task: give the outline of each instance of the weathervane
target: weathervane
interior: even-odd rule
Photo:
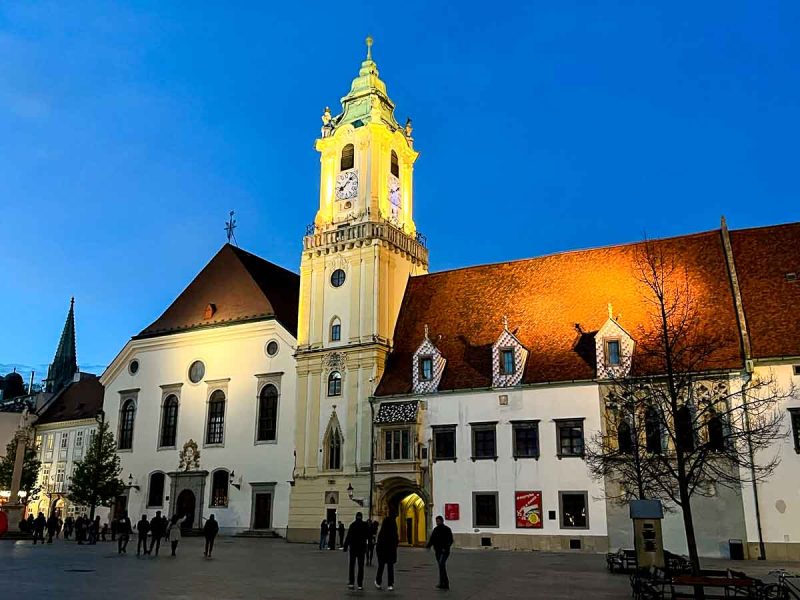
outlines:
[[[235,211],[231,210],[229,213],[229,219],[226,223],[225,228],[228,243],[230,244],[233,239],[233,244],[238,246],[238,242],[236,240],[234,231],[237,227],[235,218],[234,220]]]

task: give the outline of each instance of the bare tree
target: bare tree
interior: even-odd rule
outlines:
[[[755,483],[771,476],[778,463],[776,442],[786,436],[780,404],[794,393],[794,389],[780,389],[773,377],[756,377],[746,369],[740,373],[730,370],[731,343],[738,349],[738,340],[725,339],[728,334],[715,324],[701,319],[690,273],[665,251],[650,242],[643,243],[636,265],[643,301],[649,306],[647,322],[640,326],[635,336],[635,353],[622,366],[611,373],[606,398],[604,429],[587,444],[587,462],[593,474],[611,484],[607,486],[609,499],[626,502],[632,499],[658,499],[681,510],[691,565],[696,575],[700,568],[692,511],[692,496],[714,495],[717,484],[739,490],[743,483]]]

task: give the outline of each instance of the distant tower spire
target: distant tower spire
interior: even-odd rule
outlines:
[[[49,367],[46,383],[46,391],[56,393],[71,382],[78,371],[76,348],[76,341],[74,311],[74,297],[72,297],[68,314],[53,361]]]
[[[229,219],[226,223],[225,228],[228,244],[232,243],[238,246],[234,231],[237,227],[235,218],[234,220],[235,211],[231,210],[229,213]]]

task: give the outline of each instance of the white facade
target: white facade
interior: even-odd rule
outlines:
[[[132,518],[142,514],[154,515],[157,509],[169,516],[193,508],[193,527],[199,527],[212,512],[226,534],[256,528],[285,533],[288,520],[290,485],[293,473],[295,382],[294,354],[296,339],[275,319],[252,323],[224,326],[130,341],[100,379],[105,386],[104,409],[120,450],[123,481],[132,485],[127,492],[127,509]],[[270,384],[278,390],[276,433],[266,435],[267,440],[258,440],[260,394]],[[135,413],[131,449],[125,447],[120,415],[128,400],[134,401]],[[177,401],[177,422],[173,445],[165,430],[165,403],[172,395]],[[179,454],[191,439],[197,444],[200,464],[179,470]],[[221,422],[210,423],[211,398],[225,398]],[[150,489],[153,473],[165,473],[162,498]],[[193,384],[189,366],[197,361],[203,362],[202,373]],[[227,489],[215,493],[213,483],[216,472],[220,481],[227,480]],[[270,357],[267,345],[275,341],[278,350]],[[216,440],[209,427],[221,434]],[[133,360],[139,368],[130,369]]]

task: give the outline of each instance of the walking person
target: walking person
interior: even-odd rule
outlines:
[[[378,533],[378,524],[377,520],[368,519],[367,522],[369,529],[370,534],[368,540],[367,552],[366,557],[366,562],[367,566],[372,566],[376,540],[376,537]]]
[[[99,537],[100,529],[100,517],[96,516],[94,520],[90,522],[89,529],[89,545],[96,545],[97,541]]]
[[[57,526],[55,535],[56,539],[59,539],[59,537],[64,525],[64,521],[62,520],[60,516],[59,516],[57,520]]]
[[[203,529],[205,540],[205,547],[204,556],[211,559],[211,554],[213,550],[214,542],[219,530],[219,526],[213,514],[211,514],[205,524]]]
[[[337,529],[335,520],[332,519],[328,524],[328,550],[336,550],[336,543]]]
[[[161,541],[166,531],[165,521],[161,516],[161,511],[156,511],[156,515],[151,521],[151,540],[150,547],[147,554],[152,554],[153,549],[155,546],[155,555],[158,556],[158,552],[160,548]]]
[[[74,527],[74,521],[73,517],[69,516],[65,519],[64,530],[64,539],[69,540],[72,535]]]
[[[166,539],[171,543],[171,556],[175,557],[179,541],[182,539],[182,527],[188,517],[182,517],[176,514],[172,518],[170,521],[166,531]]]
[[[83,545],[83,539],[85,527],[83,516],[79,515],[75,521],[75,537],[76,541],[79,545]]]
[[[338,525],[339,545],[340,548],[343,548],[344,544],[345,532],[345,527],[342,521],[339,521]]]
[[[446,568],[446,563],[449,557],[451,547],[453,543],[453,537],[451,529],[444,524],[444,520],[442,516],[436,516],[436,525],[425,548],[434,548],[435,555],[439,570],[439,582],[436,589],[449,590],[449,581]]]
[[[101,539],[104,542],[107,541],[106,535],[107,536],[109,530],[108,523],[104,523],[102,526],[100,533]]]
[[[52,544],[54,535],[55,536],[58,529],[58,516],[53,512],[47,520],[46,527],[48,536],[47,543]]]
[[[46,526],[47,520],[42,512],[40,512],[36,518],[33,523],[33,545],[36,545],[37,539],[44,545],[44,533]]]
[[[147,541],[147,535],[150,530],[150,524],[147,519],[147,515],[143,514],[136,527],[138,540],[137,541],[137,558],[142,551],[146,555],[148,554]]]
[[[377,589],[381,589],[383,571],[385,566],[387,571],[387,588],[390,592],[394,590],[394,565],[397,560],[397,548],[399,544],[399,538],[394,511],[390,511],[389,515],[381,523],[380,530],[377,535],[376,550],[378,564],[375,581],[375,585]]]
[[[369,527],[363,520],[363,516],[361,512],[357,512],[355,519],[348,528],[347,535],[343,542],[342,546],[343,552],[349,552],[348,588],[353,589],[356,578],[354,573],[356,564],[358,565],[357,578],[357,584],[358,590],[363,590],[364,561],[369,533]]]
[[[118,520],[115,516],[111,521],[110,530],[111,528],[111,541],[116,541],[116,537],[118,529]]]
[[[127,546],[132,529],[132,524],[128,515],[125,511],[117,523],[117,534],[119,535],[118,542],[118,554],[126,554]]]
[[[328,523],[326,520],[322,520],[320,527],[320,532],[319,549],[324,551],[328,535]]]

